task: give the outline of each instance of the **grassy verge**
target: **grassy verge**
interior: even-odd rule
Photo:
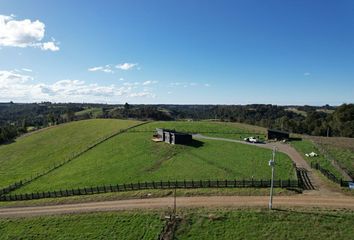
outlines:
[[[205,240],[212,239],[286,239],[330,239],[341,240],[352,239],[354,232],[352,225],[354,217],[354,211],[345,211],[305,209],[299,210],[286,209],[270,211],[263,209],[242,209],[238,210],[232,209],[181,209],[177,212],[181,218],[175,234],[175,239],[201,239]],[[66,215],[20,218],[0,219],[0,225],[1,239],[157,239],[164,225],[162,211],[131,211]]]
[[[107,201],[118,200],[135,199],[150,198],[169,197],[173,196],[173,190],[142,190],[138,191],[119,192],[99,194],[93,195],[75,196],[59,198],[51,198],[35,200],[22,201],[4,202],[0,202],[0,207],[38,206],[43,205],[54,205],[61,204],[80,203],[84,202]],[[230,188],[224,189],[207,188],[203,189],[178,189],[175,194],[180,197],[203,196],[265,196],[269,194],[269,188]],[[291,190],[276,188],[275,187],[274,192],[275,196],[294,195],[298,193]]]
[[[354,232],[352,225],[354,218],[354,212],[343,212],[327,211],[323,212],[317,211],[303,211],[281,210],[276,211],[260,210],[251,210],[227,211],[223,210],[215,211],[202,209],[198,211],[192,212],[188,211],[182,214],[182,219],[178,227],[176,235],[176,239],[201,239],[205,240],[212,239],[303,239],[352,239]]]
[[[143,213],[139,212],[116,212],[114,213],[97,213],[87,214],[69,215],[51,216],[27,218],[7,219],[0,219],[0,225],[1,239],[157,239],[164,225],[164,223],[159,214],[150,212]]]

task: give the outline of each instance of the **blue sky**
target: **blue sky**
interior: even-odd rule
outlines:
[[[0,101],[30,102],[34,101],[77,102],[209,104],[242,104],[255,103],[324,105],[354,102],[354,1],[350,0],[298,0],[294,1],[274,0],[205,1],[187,0],[170,1],[166,0],[87,1],[1,0],[0,8]]]

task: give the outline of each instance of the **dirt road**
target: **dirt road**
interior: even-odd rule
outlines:
[[[27,207],[5,208],[0,208],[0,217],[20,217],[44,215],[64,214],[73,213],[108,211],[130,210],[139,209],[167,209],[173,207],[173,198],[170,197],[166,198],[136,199],[128,200],[110,201],[70,204],[50,206]],[[211,207],[262,207],[267,208],[269,198],[266,196],[212,196],[210,197],[177,197],[177,204],[178,208]],[[350,209],[354,210],[354,197],[332,197],[310,196],[298,195],[296,196],[278,196],[274,197],[273,206],[274,208],[285,207],[291,208],[302,207],[316,207],[338,209]]]

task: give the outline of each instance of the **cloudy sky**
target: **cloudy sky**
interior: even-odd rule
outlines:
[[[285,1],[281,0],[259,1],[251,0],[208,1],[196,0],[160,0],[90,1],[0,0],[0,101],[29,102],[51,101],[56,102],[149,103],[239,104],[256,103],[324,105],[354,102],[354,0],[310,0]]]

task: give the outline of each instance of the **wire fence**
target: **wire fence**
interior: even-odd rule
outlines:
[[[16,182],[2,189],[0,189],[0,196],[11,192],[45,175],[46,175],[60,167],[68,163],[77,158],[98,145],[110,139],[111,138],[116,136],[136,127],[143,125],[148,123],[149,122],[145,122],[129,127],[125,129],[121,129],[111,134],[107,135],[95,140],[94,142],[83,148],[75,153],[72,153],[66,158],[61,162],[52,163],[54,164],[41,172],[36,172],[38,173],[33,174],[29,177]]]
[[[342,173],[342,176],[344,173],[344,176],[350,179],[354,179],[354,172],[351,171],[339,161],[331,154],[330,154],[328,149],[322,144],[317,143],[316,141],[312,140],[312,142],[322,155],[324,155],[326,159],[328,159],[335,168]]]
[[[319,163],[315,163],[311,162],[311,168],[318,170],[326,177],[333,182],[338,184],[342,187],[348,187],[350,182],[353,182],[351,181],[346,181],[341,178],[336,177],[335,175],[326,169],[322,167]]]
[[[61,190],[57,191],[35,192],[22,194],[0,195],[0,201],[16,201],[37,199],[65,197],[83,195],[88,195],[115,192],[123,192],[135,190],[160,189],[176,189],[174,188],[183,189],[210,188],[269,188],[271,185],[271,180],[202,180],[196,181],[192,180],[190,181],[182,180],[184,181],[159,181],[131,183],[126,184],[108,185]],[[274,180],[274,187],[279,188],[300,188],[301,184],[299,180]]]

